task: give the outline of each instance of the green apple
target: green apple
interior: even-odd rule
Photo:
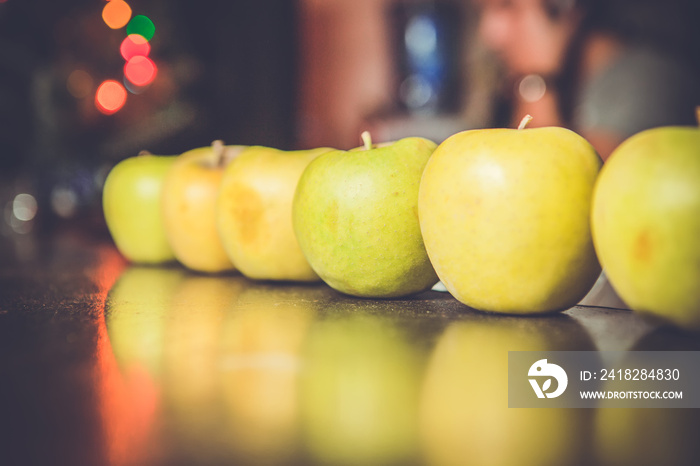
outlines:
[[[235,270],[225,250],[219,237],[216,225],[216,202],[221,181],[225,167],[244,148],[240,146],[225,146],[219,141],[215,141],[212,146],[193,149],[184,153],[178,157],[165,178],[163,188],[162,208],[166,235],[178,261],[192,270],[212,273]]]
[[[466,464],[476,466],[510,466],[572,465],[592,464],[587,456],[592,410],[557,408],[518,409],[509,407],[509,351],[590,351],[594,346],[583,327],[567,316],[554,318],[501,316],[477,314],[451,324],[439,338],[430,358],[421,391],[420,421],[420,436],[427,464],[438,466],[457,466]],[[526,372],[522,374],[524,385],[528,377]]]
[[[700,226],[700,128],[686,127],[661,127],[644,131],[629,138],[614,151],[604,167],[595,188],[593,200],[592,227],[595,246],[601,262],[611,283],[622,299],[634,310],[654,315],[682,327],[700,331]]]
[[[160,206],[163,181],[166,174],[175,160],[175,156],[157,156],[144,152],[137,156],[125,159],[117,164],[110,172],[105,181],[103,192],[103,209],[107,226],[118,249],[126,258],[135,263],[155,264],[173,261],[175,257],[166,237],[164,224]]]
[[[418,189],[423,168],[436,146],[433,142],[423,138],[412,137],[373,147],[366,131],[363,135],[365,146],[351,151],[334,151],[323,154],[310,163],[302,175],[296,191],[292,209],[294,229],[301,249],[314,270],[328,285],[341,292],[355,296],[385,298],[403,296],[429,289],[438,280],[424,248],[418,221],[417,207]]]
[[[320,279],[308,263],[299,247],[292,225],[292,201],[299,178],[308,164],[320,154],[333,150],[329,148],[293,151],[288,152],[271,148],[255,146],[247,149],[225,169],[219,193],[217,211],[217,223],[221,241],[230,259],[243,274],[252,279],[271,280],[315,281]]]
[[[590,232],[590,210],[593,187],[602,162],[592,146],[576,133],[557,127],[526,129],[527,117],[518,129],[490,129],[465,131],[452,136],[439,145],[426,167],[421,183],[418,204],[421,229],[427,251],[438,275],[450,293],[465,304],[479,310],[518,314],[555,312],[570,308],[583,298],[593,285],[600,273]]]

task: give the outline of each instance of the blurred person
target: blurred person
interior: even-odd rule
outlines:
[[[590,141],[604,160],[626,138],[640,131],[656,126],[696,124],[694,108],[700,103],[697,70],[688,66],[689,62],[696,64],[697,57],[683,60],[682,53],[699,45],[698,37],[691,39],[686,33],[692,31],[692,16],[670,8],[683,2],[627,2],[616,0],[474,0],[480,12],[478,34],[482,42],[504,65],[508,73],[505,100],[506,115],[499,124],[515,125],[524,114],[531,113],[535,118],[531,126],[564,126],[576,131]],[[650,42],[665,35],[676,40]],[[658,11],[656,15],[643,15],[649,11]],[[687,2],[690,8],[699,8]]]

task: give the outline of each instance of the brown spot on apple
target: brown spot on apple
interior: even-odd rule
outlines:
[[[230,213],[237,227],[237,235],[241,242],[248,244],[256,242],[259,238],[261,228],[263,219],[263,204],[262,200],[257,192],[247,186],[236,186],[232,191],[232,198],[235,200],[232,204]]]
[[[650,262],[653,250],[653,246],[650,232],[648,230],[644,230],[639,233],[634,242],[633,247],[633,257],[640,262]]]

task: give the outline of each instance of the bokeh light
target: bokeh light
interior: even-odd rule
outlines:
[[[112,80],[105,80],[98,88],[95,97],[95,104],[99,111],[107,115],[113,114],[122,108],[125,103],[127,95],[127,92],[123,85],[116,81]]]
[[[120,50],[122,57],[127,61],[136,56],[148,56],[150,52],[150,44],[141,34],[130,34],[121,42]]]
[[[37,213],[38,205],[36,199],[31,194],[25,193],[17,194],[13,201],[13,213],[16,218],[21,221],[29,221],[33,219]]]
[[[78,196],[73,189],[63,187],[55,187],[51,194],[51,205],[54,212],[61,217],[66,218],[70,218],[76,214],[78,205]]]
[[[153,22],[147,17],[143,15],[137,15],[132,18],[128,23],[126,31],[128,35],[137,34],[141,35],[148,41],[150,41],[154,35],[155,31],[155,27]]]
[[[521,98],[527,102],[533,103],[538,101],[545,95],[547,88],[545,80],[540,76],[536,74],[530,74],[521,79],[518,85],[518,91],[520,94]]]
[[[38,210],[38,205],[35,197],[27,193],[20,193],[15,196],[13,200],[7,202],[4,207],[3,216],[6,224],[17,234],[27,234],[32,230],[33,224],[32,220],[35,218]]]
[[[106,0],[107,4],[103,8],[103,19],[110,28],[117,29],[126,26],[127,37],[123,39],[120,45],[120,53],[126,62],[123,69],[123,84],[113,80],[106,80],[99,87],[95,95],[95,104],[99,111],[108,115],[116,112],[126,103],[127,91],[136,94],[140,94],[150,85],[157,75],[158,70],[155,64],[148,56],[151,50],[151,46],[149,42],[155,34],[155,27],[151,19],[143,15],[132,16],[132,10],[125,0]],[[85,93],[88,84],[85,74],[76,73],[68,81],[69,92],[77,98]],[[91,80],[89,85],[88,96],[92,88]]]
[[[157,68],[153,61],[149,58],[144,56],[135,56],[126,63],[124,67],[124,75],[130,82],[138,86],[145,86],[151,83],[155,79],[157,72]]]
[[[91,75],[86,71],[82,69],[74,69],[69,75],[66,83],[67,89],[71,95],[77,99],[81,99],[86,97],[91,94],[94,85],[94,81]]]
[[[118,29],[124,27],[128,23],[131,18],[132,11],[130,6],[123,0],[110,0],[104,7],[102,13],[102,17],[105,23],[112,29]]]

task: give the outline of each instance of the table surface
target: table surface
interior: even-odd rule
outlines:
[[[698,410],[621,409],[516,409],[507,407],[507,374],[496,369],[506,364],[508,350],[699,350],[700,337],[661,327],[630,311],[601,306],[614,301],[598,297],[557,315],[534,317],[499,316],[474,311],[445,293],[430,291],[406,299],[382,300],[358,299],[342,295],[324,285],[254,282],[239,275],[209,276],[190,273],[179,267],[140,267],[127,264],[106,237],[71,231],[40,239],[28,236],[0,239],[0,464],[24,465],[219,464],[536,464],[698,464]]]

